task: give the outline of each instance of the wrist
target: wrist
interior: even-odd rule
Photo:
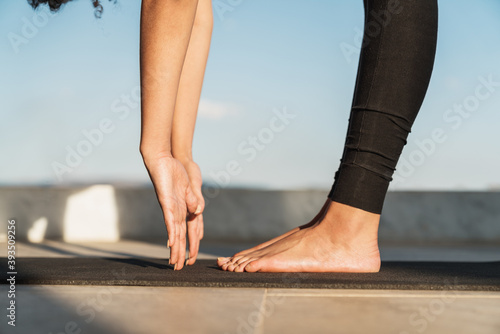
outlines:
[[[140,153],[142,157],[145,162],[159,159],[164,158],[174,158],[169,150],[157,150],[146,148],[145,148],[141,146],[140,151]]]
[[[175,159],[179,160],[183,165],[186,165],[192,162],[194,162],[192,155],[192,152],[188,151],[184,151],[180,152],[173,150],[172,155]]]

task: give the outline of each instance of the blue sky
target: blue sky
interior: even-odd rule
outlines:
[[[237,161],[241,168],[223,186],[261,187],[278,189],[329,188],[341,155],[357,67],[357,54],[347,58],[341,48],[347,46],[357,47],[357,32],[363,28],[362,1],[244,0],[227,12],[214,11],[215,26],[194,142],[194,157],[201,167],[206,183],[222,182],[217,176],[228,175],[228,162]],[[33,18],[34,13],[25,1],[1,1],[0,6],[0,127],[1,185],[31,184],[58,185],[77,183],[149,183],[138,151],[140,110],[133,96],[139,83],[138,59],[140,2],[118,0],[117,5],[105,3],[102,20],[95,19],[90,1],[78,0],[66,5],[58,15]],[[500,142],[500,86],[484,87],[483,81],[500,82],[500,2],[493,0],[441,0],[440,5],[439,39],[435,68],[427,96],[401,159],[392,189],[486,190],[499,187]],[[87,153],[66,172],[57,176],[53,163],[67,164],[68,152],[80,149]],[[90,146],[77,146],[103,122],[107,131]],[[285,112],[294,115],[276,131],[271,130],[273,118]],[[466,105],[470,110],[461,115],[453,111],[454,105]],[[479,91],[491,93],[479,100],[475,96],[477,87],[482,85]],[[214,4],[228,4],[228,0],[217,0]],[[259,141],[254,148],[251,137]]]

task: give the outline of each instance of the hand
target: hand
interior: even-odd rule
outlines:
[[[202,212],[204,211],[205,203],[201,190],[202,182],[201,172],[199,166],[192,160],[182,162],[189,177],[191,188],[198,200],[198,203],[201,208],[198,215],[190,215],[187,222],[188,226],[189,252],[189,256],[186,264],[191,265],[195,263],[198,254],[200,241],[203,237],[204,233],[204,225]]]
[[[197,198],[193,192],[189,181],[189,177],[184,167],[180,162],[169,155],[165,155],[152,158],[144,158],[145,164],[154,186],[159,203],[163,212],[168,234],[168,244],[170,248],[170,258],[169,263],[174,265],[174,270],[179,270],[183,268],[184,264],[186,249],[186,219],[187,213],[197,216],[201,211],[201,207],[198,202]],[[193,243],[199,245],[199,239],[193,238]]]

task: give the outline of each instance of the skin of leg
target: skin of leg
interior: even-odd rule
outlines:
[[[231,264],[223,267],[224,270],[240,272],[244,271],[252,272],[377,272],[380,268],[380,258],[377,238],[380,215],[369,212],[336,202],[331,202],[324,217],[315,225],[292,234],[263,249],[257,250],[239,259],[236,265]]]
[[[254,247],[237,253],[231,257],[224,257],[218,258],[218,265],[221,266],[226,265],[226,267],[232,264],[234,265],[240,258],[252,252],[266,247],[286,237],[291,234],[303,229],[311,227],[318,223],[323,217],[331,202],[331,201],[327,199],[318,214],[308,223],[295,228],[283,234],[268,241],[258,245]]]
[[[202,88],[205,70],[209,52],[213,25],[213,18],[211,0],[199,0],[189,43],[180,79],[173,119],[172,136],[172,155],[181,162],[187,171],[192,189],[197,198],[203,212],[205,204],[201,190],[202,180],[200,168],[193,160],[192,151],[192,144],[197,114]],[[189,254],[185,265],[191,265],[195,263],[199,248],[199,243],[203,236],[203,216],[201,214],[188,217],[188,228]]]
[[[184,264],[186,245],[186,220],[187,212],[193,213],[200,213],[198,201],[191,188],[188,175],[182,164],[171,155],[171,139],[173,118],[182,69],[186,55],[198,3],[197,0],[184,1],[168,0],[159,1],[151,0],[143,0],[141,10],[141,33],[140,50],[142,107],[141,114],[141,143],[140,148],[143,159],[154,186],[164,217],[169,237],[168,244],[171,249],[170,263],[175,265],[174,269],[181,269]]]

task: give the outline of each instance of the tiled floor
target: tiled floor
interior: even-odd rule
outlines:
[[[121,333],[201,333],[205,334],[244,333],[397,333],[427,333],[431,334],[464,333],[498,334],[500,330],[500,294],[473,292],[406,291],[261,289],[209,288],[174,288],[74,286],[18,286],[18,309],[16,329],[8,328],[4,319],[0,325],[0,332],[5,333],[78,333],[106,334]],[[6,295],[7,286],[0,286],[0,295]]]
[[[0,333],[83,333],[97,334],[160,333],[246,334],[279,333],[361,333],[402,334],[425,333],[432,334],[463,333],[500,334],[500,292],[361,290],[226,288],[119,287],[97,286],[16,286],[17,324],[15,328],[7,325],[6,317],[0,313]],[[163,244],[132,241],[122,241],[115,244],[97,243],[71,244],[55,241],[45,241],[40,244],[17,243],[17,253],[18,257],[70,257],[74,256],[123,257],[138,256],[167,258],[168,252]],[[382,258],[388,260],[498,261],[500,257],[500,247],[472,245],[427,247],[391,246],[382,247]],[[203,246],[200,258],[213,258],[223,255],[229,255],[248,245],[207,244]],[[6,310],[8,285],[0,285],[0,309]],[[5,256],[6,244],[0,244],[1,256]]]

